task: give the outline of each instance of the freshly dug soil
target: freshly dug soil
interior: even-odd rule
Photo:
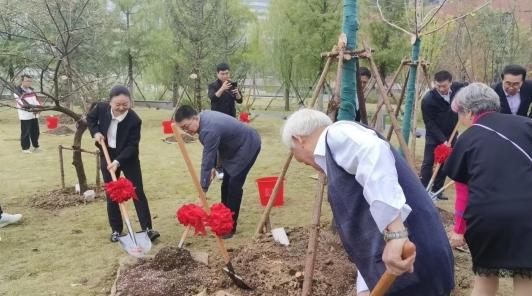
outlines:
[[[299,227],[286,229],[291,245],[286,247],[274,242],[271,235],[266,235],[247,245],[229,251],[235,271],[244,278],[245,282],[255,289],[251,291],[242,290],[236,287],[222,271],[223,264],[216,249],[211,252],[209,266],[194,261],[188,252],[174,247],[166,247],[160,250],[153,259],[143,259],[136,265],[120,274],[117,280],[117,291],[116,296],[137,295],[153,296],[158,295],[190,295],[194,296],[225,295],[243,296],[248,295],[289,296],[301,294],[306,253],[309,233],[308,228]],[[356,268],[348,259],[338,237],[328,231],[328,227],[324,226],[321,230],[314,273],[313,295],[330,295],[355,296]],[[454,250],[456,288],[451,295],[458,296],[469,295],[472,284],[471,259],[469,254]],[[452,230],[453,214],[441,209],[440,213],[447,230]]]
[[[196,141],[197,139],[196,137],[188,135],[189,134],[182,134],[183,141],[186,143],[191,143]],[[177,141],[174,135],[167,137],[163,139],[162,140],[167,143],[176,143]]]
[[[216,262],[210,262],[210,266],[193,261],[189,253],[184,250],[179,250],[175,247],[166,247],[160,250],[153,260],[142,260],[133,268],[120,274],[117,284],[117,295],[154,295],[196,295],[204,291],[208,295],[212,295],[221,290],[235,296],[246,295],[300,295],[303,281],[303,275],[308,238],[308,228],[303,228],[287,229],[287,233],[290,240],[290,246],[286,247],[274,242],[272,236],[265,236],[250,244],[230,251],[233,266],[237,274],[241,275],[247,284],[253,287],[254,291],[244,291],[236,287],[222,270],[223,264],[219,258],[217,250],[210,255]],[[315,295],[354,295],[354,284],[356,273],[354,265],[350,263],[338,239],[327,231],[322,229],[315,268],[313,290]]]
[[[82,205],[88,203],[84,200],[83,195],[76,193],[74,187],[66,187],[68,188],[53,190],[48,192],[40,193],[36,195],[30,199],[29,204],[32,207],[50,210],[55,210],[64,208],[74,206]],[[106,197],[102,189],[99,194],[97,193],[95,197],[95,201],[96,200]],[[96,187],[88,188],[96,191]]]

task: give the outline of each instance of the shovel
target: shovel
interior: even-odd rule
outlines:
[[[389,272],[385,271],[370,294],[370,296],[383,296],[388,290],[391,286],[395,280],[397,276]],[[416,251],[415,245],[409,241],[404,244],[402,252],[402,258],[404,259],[409,257]]]
[[[134,257],[142,257],[149,252],[152,246],[151,240],[149,238],[146,231],[136,232],[133,231],[127,210],[123,203],[119,203],[119,208],[126,225],[128,232],[128,234],[120,236],[119,239],[120,244],[125,251],[129,254]],[[107,164],[111,164],[111,162],[107,148],[105,142],[101,140],[100,144],[106,160]],[[113,181],[117,180],[115,173],[109,170]]]
[[[200,184],[199,179],[196,173],[191,160],[187,151],[183,140],[181,136],[182,131],[180,129],[174,122],[172,128],[180,150],[182,154],[196,189],[199,195],[200,200],[203,207],[208,214],[210,210],[205,194],[202,189]],[[241,276],[236,274],[232,265],[231,260],[223,241],[219,236],[215,236],[217,241],[217,244],[222,255],[224,260],[225,266],[223,270],[230,278],[236,286],[242,289],[249,290],[253,290],[250,286],[245,283]],[[187,230],[186,230],[181,239],[180,244],[182,245],[181,241],[182,241],[186,238]]]

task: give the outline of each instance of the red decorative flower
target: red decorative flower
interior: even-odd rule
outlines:
[[[248,123],[250,122],[249,113],[247,112],[241,112],[239,116],[240,121],[243,122]]]
[[[112,201],[119,203],[124,202],[132,198],[137,200],[138,199],[136,194],[134,185],[127,179],[122,177],[116,181],[113,181],[105,184],[105,189],[107,193],[110,197]]]
[[[434,151],[435,161],[440,164],[443,164],[447,159],[451,153],[453,149],[445,144],[441,144],[437,146]]]
[[[221,203],[218,203],[211,206],[211,212],[208,218],[207,224],[211,227],[212,232],[219,236],[223,236],[230,233],[233,228],[233,218],[232,218],[234,214],[231,210]]]
[[[177,210],[176,217],[181,224],[185,226],[192,226],[195,230],[195,235],[199,234],[206,235],[205,225],[207,221],[207,214],[204,209],[199,206],[195,204],[187,204],[182,206]]]

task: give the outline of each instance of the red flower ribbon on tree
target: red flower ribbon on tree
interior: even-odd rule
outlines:
[[[123,177],[119,179],[105,184],[105,189],[107,193],[110,197],[112,201],[119,203],[127,201],[132,198],[138,200],[135,190],[135,188],[131,181]]]
[[[441,164],[443,164],[447,159],[450,155],[453,149],[445,144],[440,144],[435,148],[434,153],[436,163]]]
[[[231,210],[221,203],[218,203],[211,206],[211,212],[208,218],[207,223],[211,228],[212,232],[219,236],[223,236],[228,234],[232,231],[233,227],[233,218],[232,218],[234,214]]]
[[[199,206],[195,204],[187,204],[182,206],[177,210],[176,217],[179,222],[185,226],[192,226],[195,230],[195,235],[199,234],[206,235],[205,225],[207,221],[207,213]]]

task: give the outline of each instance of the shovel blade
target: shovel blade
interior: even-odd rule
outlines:
[[[223,270],[231,279],[236,286],[242,289],[247,290],[253,290],[253,288],[249,286],[249,285],[245,283],[241,276],[240,276],[235,273],[231,263],[229,262],[223,269]]]
[[[142,231],[143,232],[137,232],[132,234],[130,233],[119,237],[119,241],[123,249],[129,254],[134,257],[140,258],[147,254],[150,250],[152,246],[151,240],[149,238],[146,232]],[[134,235],[134,238],[131,236]]]

